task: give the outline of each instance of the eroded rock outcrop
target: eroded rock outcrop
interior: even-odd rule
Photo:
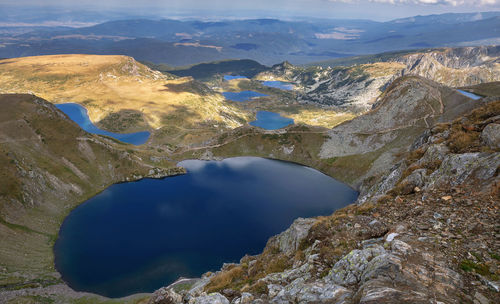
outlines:
[[[488,125],[483,122],[500,113],[500,100],[485,105],[452,122],[440,123],[416,137],[409,152],[389,171],[379,177],[358,203],[337,211],[333,215],[306,221],[299,219],[286,231],[270,240],[261,255],[243,257],[239,264],[226,265],[222,270],[204,278],[202,294],[197,296],[189,289],[182,292],[184,303],[194,303],[195,299],[218,298],[233,303],[494,303],[498,298],[500,274],[498,227],[500,220],[500,150],[486,145],[481,134]]]
[[[326,68],[316,67],[303,68],[294,66],[286,62],[282,64],[273,66],[271,70],[259,74],[258,79],[281,79],[293,82],[298,86],[299,100],[304,103],[318,103],[324,105],[338,107],[357,112],[367,112],[377,100],[380,94],[398,77],[408,75],[421,76],[447,86],[454,87],[467,86],[500,80],[500,66],[499,62],[500,50],[499,46],[481,47],[446,48],[400,55],[389,56],[383,61],[346,67],[330,67]]]

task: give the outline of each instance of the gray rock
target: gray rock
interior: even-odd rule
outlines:
[[[422,187],[426,184],[427,176],[426,169],[418,169],[414,171],[408,176],[400,183],[403,187],[401,191],[403,195],[404,194],[408,194],[412,192],[417,187]]]
[[[481,134],[481,138],[485,144],[486,144],[492,148],[496,149],[500,148],[500,124],[492,123],[486,126],[483,130]]]
[[[280,251],[288,255],[294,254],[298,248],[301,241],[307,237],[309,231],[312,226],[316,221],[315,219],[311,218],[297,218],[293,223],[288,229],[276,236],[275,236],[269,240],[269,244],[273,244],[278,247]]]
[[[394,187],[401,178],[403,173],[408,167],[402,162],[395,166],[392,170],[390,174],[381,179],[381,181],[377,183],[364,193],[361,194],[356,203],[360,204],[364,203],[370,199],[379,196],[384,195],[390,190]]]
[[[439,186],[444,184],[448,184],[454,186],[461,184],[469,177],[475,177],[484,180],[488,179],[494,176],[498,167],[500,164],[500,153],[465,153],[463,154],[450,154],[446,156],[441,165],[440,168],[432,173],[429,178],[430,182],[426,186],[426,188],[431,188],[435,186]]]
[[[385,253],[384,247],[378,245],[373,247],[369,247],[362,250],[354,250],[345,256],[334,265],[326,278],[326,280],[342,285],[348,285],[358,283],[361,279],[364,272],[368,266],[369,261],[380,255]]]
[[[436,161],[441,161],[445,158],[448,153],[449,155],[449,150],[447,146],[444,144],[436,144],[429,146],[429,147],[426,151],[422,157],[418,162],[421,166],[422,165]]]
[[[310,278],[311,276],[310,272],[313,267],[312,263],[305,263],[299,267],[292,268],[279,273],[271,273],[261,280],[267,283],[272,283],[276,284],[285,285],[294,280],[298,278],[302,278],[306,280]]]
[[[254,300],[254,296],[249,293],[244,292],[243,294],[242,292],[241,299],[240,303],[243,304],[252,303],[250,302]]]
[[[307,283],[301,278],[294,281],[281,290],[275,298],[274,298],[269,302],[274,303],[339,303],[343,303],[346,298],[351,295],[350,291],[344,287],[329,283],[319,281],[311,283]]]
[[[369,291],[364,294],[358,303],[362,304],[391,303],[401,303],[400,299],[402,294],[399,290],[389,287],[380,286],[382,287],[369,288]],[[405,302],[408,303],[415,303],[413,302]]]
[[[401,255],[407,255],[414,252],[411,246],[404,242],[399,240],[394,240],[391,244],[391,249],[392,251]]]
[[[364,265],[363,270],[360,276],[358,281],[365,282],[383,275],[385,273],[390,273],[395,274],[400,272],[401,266],[401,259],[393,254],[386,253],[379,255],[375,256],[374,258]]]
[[[474,302],[476,303],[477,300],[477,303],[484,304],[489,304],[490,302],[485,296],[478,292],[476,292],[474,298],[475,298]]]
[[[207,295],[203,295],[193,299],[193,301],[188,302],[191,304],[230,304],[229,300],[219,293],[212,293],[214,294]]]
[[[149,304],[175,304],[182,303],[182,296],[177,293],[171,288],[161,288],[154,293],[149,302]]]
[[[192,298],[197,297],[202,295],[205,287],[210,281],[210,277],[203,277],[193,285],[189,290],[184,297],[184,300],[189,302]]]

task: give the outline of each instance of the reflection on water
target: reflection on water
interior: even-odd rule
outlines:
[[[224,92],[223,94],[226,99],[234,101],[243,102],[248,101],[254,98],[267,96],[266,94],[258,93],[260,92],[250,91],[242,91],[240,92]]]
[[[274,130],[279,129],[285,127],[294,123],[294,120],[290,118],[284,117],[277,113],[265,111],[259,111],[256,116],[257,120],[250,122],[250,126],[251,125],[262,128],[268,130]]]
[[[147,179],[137,182],[118,184],[112,186],[73,210],[62,225],[55,247],[56,267],[70,287],[80,291],[87,291],[113,297],[119,297],[140,292],[149,292],[173,282],[180,277],[197,277],[207,271],[214,271],[220,268],[224,262],[237,262],[244,254],[259,254],[270,237],[286,229],[296,218],[326,215],[353,202],[358,193],[345,185],[313,169],[291,163],[251,157],[240,157],[219,161],[206,161],[190,160],[179,163],[188,170],[188,174],[161,180]]]

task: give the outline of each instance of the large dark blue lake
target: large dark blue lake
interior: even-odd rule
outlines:
[[[131,133],[123,134],[110,132],[100,129],[93,124],[89,118],[87,111],[84,107],[78,104],[72,103],[68,103],[64,104],[59,104],[55,105],[58,109],[65,113],[69,118],[75,122],[84,130],[90,133],[109,136],[121,141],[127,143],[138,145],[144,144],[149,139],[150,133],[146,131],[142,132]]]
[[[80,291],[87,291],[111,297],[120,297],[139,292],[149,292],[173,282],[180,277],[197,277],[207,271],[218,270],[224,262],[236,262],[246,254],[256,254],[262,251],[268,238],[286,229],[296,218],[326,215],[353,202],[359,194],[349,187],[311,168],[285,162],[251,157],[242,157],[218,161],[185,161],[181,163],[189,172],[185,175],[160,180],[148,179],[137,182],[118,184],[112,186],[73,210],[63,223],[55,247],[56,268],[70,287]]]

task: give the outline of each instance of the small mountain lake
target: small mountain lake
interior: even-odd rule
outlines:
[[[127,143],[135,145],[141,145],[147,142],[148,138],[149,140],[150,133],[146,131],[142,132],[131,133],[123,134],[110,132],[100,129],[92,123],[89,117],[86,109],[82,106],[78,104],[72,103],[68,103],[64,104],[56,104],[55,106],[60,110],[66,114],[69,118],[75,122],[84,130],[90,133],[109,136],[121,141]]]
[[[223,95],[226,99],[239,102],[243,102],[248,101],[254,98],[268,96],[268,95],[254,91],[242,91],[240,92],[223,92]]]
[[[294,87],[293,84],[287,82],[277,81],[263,81],[262,84],[269,87],[276,88],[283,90],[293,90]]]
[[[482,98],[482,97],[477,95],[470,92],[465,91],[461,90],[458,89],[457,91],[463,95],[468,97],[474,100],[478,100]]]
[[[294,120],[290,118],[284,117],[277,113],[265,111],[258,111],[256,115],[256,120],[251,122],[250,121],[250,125],[262,128],[268,130],[274,130],[282,128],[292,124],[294,124]]]
[[[237,75],[232,76],[234,75],[225,75],[224,78],[224,80],[229,81],[235,79],[249,79],[245,76]]]
[[[236,262],[247,253],[253,255],[261,252],[269,238],[285,230],[296,218],[326,215],[355,201],[358,193],[349,187],[311,168],[287,162],[251,157],[240,157],[217,161],[188,160],[180,163],[189,172],[185,175],[161,179],[146,179],[136,182],[116,184],[74,209],[64,221],[54,248],[56,267],[62,277],[74,290],[91,292],[111,297],[120,297],[140,292],[151,292],[160,287],[171,283],[180,277],[198,277],[205,272],[218,270],[224,262]]]

